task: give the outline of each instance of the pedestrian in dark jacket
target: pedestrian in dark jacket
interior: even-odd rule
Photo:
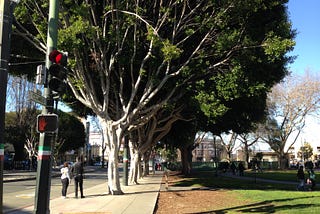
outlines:
[[[236,172],[237,168],[234,162],[232,162],[230,166],[231,170],[233,175],[236,175]]]
[[[298,186],[297,187],[298,190],[305,190],[305,176],[303,166],[299,166],[299,168],[297,174],[297,178],[299,182]]]
[[[75,197],[78,198],[78,187],[80,190],[81,198],[85,198],[84,194],[83,193],[83,176],[84,170],[83,163],[78,156],[76,159],[76,163],[72,166],[72,170],[71,171],[74,179],[75,191]]]
[[[241,161],[238,166],[239,174],[239,176],[244,176],[244,172],[245,168],[243,164],[242,163]]]

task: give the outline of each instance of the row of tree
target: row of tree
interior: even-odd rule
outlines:
[[[187,0],[165,1],[140,1],[92,0],[88,1],[62,0],[60,4],[58,49],[68,51],[70,71],[68,78],[69,89],[62,98],[78,115],[94,114],[101,125],[108,157],[108,188],[111,194],[122,194],[119,180],[118,165],[119,148],[125,136],[129,137],[131,156],[132,178],[137,177],[136,163],[142,158],[146,161],[150,155],[152,147],[161,139],[171,145],[175,144],[182,152],[185,173],[190,171],[190,152],[194,146],[194,137],[198,130],[209,130],[215,134],[231,131],[241,134],[253,129],[253,124],[264,118],[266,114],[266,97],[273,85],[281,81],[287,74],[286,65],[293,59],[285,54],[292,49],[294,44],[294,34],[287,16],[286,7],[287,0],[236,0],[214,1],[207,0],[191,1]],[[22,52],[28,56],[45,56],[48,4],[47,0],[22,0],[15,12],[16,19],[13,40],[25,40],[29,43],[13,43],[13,51],[18,54]],[[10,68],[13,73],[22,73],[21,66],[17,65]],[[28,69],[30,77],[33,71]],[[12,61],[21,60],[13,57]]]
[[[245,156],[245,162],[248,163],[251,148],[261,143],[267,143],[273,151],[278,155],[278,165],[280,168],[284,168],[288,166],[291,152],[305,128],[307,119],[315,118],[319,115],[320,93],[320,77],[307,70],[303,75],[287,76],[284,81],[274,86],[268,95],[267,100],[267,115],[265,119],[253,124],[253,128],[246,132],[241,133],[233,132],[229,132],[227,136],[219,135],[221,142],[228,154],[228,159],[231,160],[231,153],[235,151],[238,142],[240,142],[240,146],[244,152]],[[304,142],[306,144],[297,150],[298,157],[302,158],[302,153],[305,153],[303,157],[307,159],[312,157],[312,146],[308,143]],[[303,152],[303,147],[306,151]]]

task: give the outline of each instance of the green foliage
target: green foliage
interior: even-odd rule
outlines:
[[[89,39],[94,39],[95,34],[96,30],[95,28],[90,26],[89,22],[81,17],[74,17],[76,18],[68,28],[59,30],[59,47],[66,47],[69,49],[77,49],[82,48],[87,44],[82,40],[81,36],[85,31],[86,33],[86,37]]]
[[[11,125],[5,127],[5,132],[4,136],[5,142],[13,145],[15,153],[15,160],[23,160],[26,158],[26,154],[24,150],[24,144],[26,140],[26,136],[23,130],[18,126]]]
[[[24,160],[26,157],[26,153],[24,148],[24,144],[26,143],[27,138],[33,138],[36,132],[35,128],[36,122],[36,115],[40,112],[34,109],[24,109],[23,111],[19,113],[15,112],[10,112],[6,113],[5,122],[5,132],[4,139],[6,143],[13,145],[15,152],[15,160]]]
[[[273,34],[275,33],[271,32],[266,36],[268,37],[265,42],[264,44],[265,46],[265,52],[271,62],[275,61],[289,51],[295,44],[295,42],[289,39],[284,39],[278,36],[274,36]]]
[[[65,113],[61,111],[60,110],[58,114],[59,118],[59,130],[58,137],[59,141],[64,141],[64,142],[59,152],[60,153],[62,154],[63,152],[71,150],[75,150],[81,147],[84,147],[85,141],[85,130],[84,126],[80,120],[76,117],[75,116],[70,114],[71,113]]]
[[[131,110],[137,108],[142,112],[151,106],[163,101],[170,92],[175,91],[170,102],[175,102],[179,99],[184,99],[186,92],[196,98],[201,109],[207,118],[202,117],[217,131],[235,130],[241,132],[252,128],[252,123],[261,120],[265,114],[265,102],[266,94],[274,84],[280,81],[288,73],[285,67],[291,59],[285,55],[294,45],[293,39],[294,35],[286,13],[286,1],[274,0],[238,0],[216,1],[207,0],[187,2],[183,1],[116,1],[111,4],[106,1],[82,1],[64,0],[60,2],[58,49],[69,52],[69,65],[72,69],[69,75],[70,83],[83,99],[83,103],[96,111],[102,107],[110,120],[116,120],[124,115],[122,111],[126,107],[118,105],[131,99],[131,95],[134,94]],[[25,0],[17,9],[17,21],[23,23],[30,32],[45,44],[48,6],[48,1],[41,0],[37,1]],[[87,113],[79,101],[75,102],[71,89],[64,98],[80,114]],[[140,102],[146,91],[154,96],[143,108]],[[131,91],[132,87],[122,87],[136,85],[138,79],[139,83],[137,91]],[[169,80],[162,81],[169,74],[173,74]],[[195,116],[198,112],[192,112]]]
[[[161,49],[162,53],[164,56],[164,61],[166,61],[168,62],[172,60],[176,59],[180,56],[181,52],[181,50],[174,45],[169,42],[169,40],[166,40],[162,43],[163,45]]]
[[[306,142],[305,142],[303,146],[301,146],[298,152],[298,154],[297,154],[299,158],[303,158],[303,160],[307,160],[312,157],[313,153],[313,149],[310,143]]]

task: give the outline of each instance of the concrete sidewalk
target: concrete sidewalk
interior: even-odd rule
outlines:
[[[117,214],[150,214],[154,213],[155,207],[160,189],[163,175],[163,172],[157,171],[155,175],[151,175],[139,180],[139,185],[130,185],[121,187],[125,195],[111,195],[107,194],[107,184],[102,184],[89,188],[84,188],[85,198],[81,199],[74,198],[74,194],[68,194],[66,199],[59,197],[50,200],[50,213],[55,214],[66,214],[95,213],[104,214],[108,213]],[[25,214],[33,213],[34,206],[30,206],[22,209],[11,212],[9,214]]]

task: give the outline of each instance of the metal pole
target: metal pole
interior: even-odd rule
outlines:
[[[8,72],[8,64],[10,56],[10,47],[11,37],[12,23],[13,11],[18,1],[2,0],[0,2],[0,213],[2,213],[3,201],[3,186],[4,152],[4,141],[5,119],[6,93],[7,88]]]
[[[51,153],[55,136],[54,134],[45,133],[41,133],[40,136],[38,159],[37,178],[35,194],[35,200],[34,213],[39,214],[49,214],[50,212],[49,206],[50,196],[51,180],[52,158]],[[57,47],[57,38],[58,30],[57,32],[58,16],[58,0],[50,0],[49,5],[48,31],[47,34],[47,45],[46,66],[46,70],[48,70],[51,64],[49,59],[49,55],[52,50]],[[50,76],[46,75],[47,79],[45,80],[44,89],[44,96],[47,101],[47,105],[43,107],[42,112],[43,114],[52,113],[54,104],[51,91],[48,87],[48,81],[50,80]]]

